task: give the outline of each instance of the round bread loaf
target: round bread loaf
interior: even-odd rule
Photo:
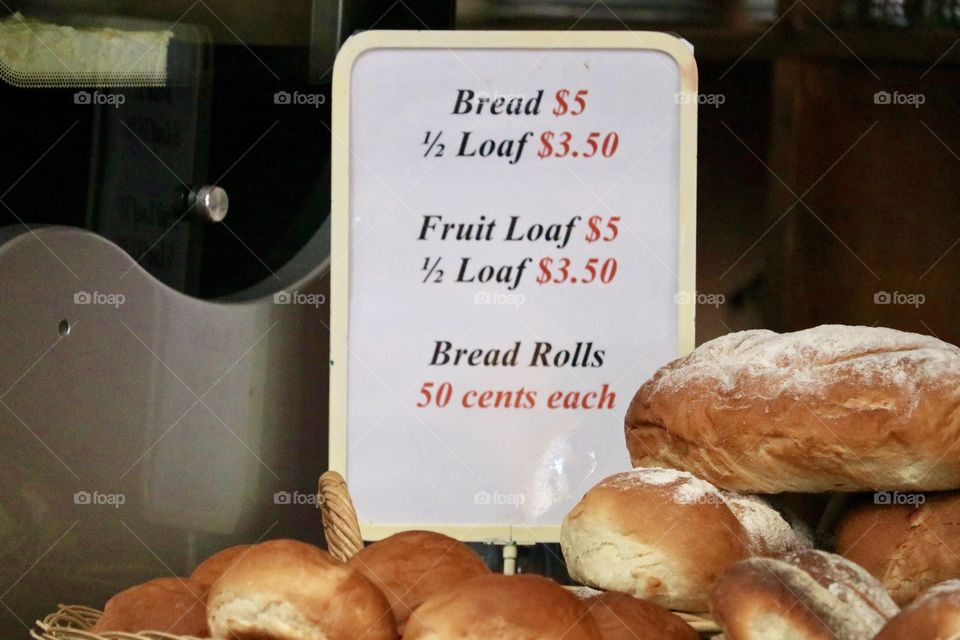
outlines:
[[[682,468],[725,489],[759,493],[882,490],[939,490],[960,488],[960,456],[944,456],[960,442],[960,413],[955,410],[960,379],[960,349],[935,338],[888,329],[831,325],[785,334],[762,330],[733,333],[703,344],[692,353],[663,367],[636,392],[625,420],[626,441],[634,466]]]
[[[143,631],[156,631],[169,634],[205,638],[210,636],[206,618],[205,599],[205,585],[190,579],[172,577],[155,579],[128,589],[113,596],[106,604],[102,615],[91,629],[92,633],[120,632],[135,633]]]
[[[788,554],[780,559],[768,558],[753,558],[739,562],[726,571],[717,582],[712,598],[712,611],[727,640],[782,640],[787,639],[820,640],[871,640],[887,621],[898,612],[898,608],[880,584],[862,568],[840,556],[817,550],[805,550]]]
[[[809,542],[798,537],[780,515],[758,498],[723,492],[685,472],[668,469],[635,469],[608,477],[592,488],[564,519],[561,530],[561,546],[570,576],[581,583],[601,589],[625,593],[674,610],[701,612],[707,609],[711,587],[723,571],[737,561],[755,555],[774,555],[809,546]]]
[[[899,614],[887,623],[874,640],[954,640],[960,637],[960,580],[949,580],[931,587]]]
[[[473,578],[456,587],[432,597],[417,609],[410,618],[403,636],[405,640],[602,640],[584,604],[575,596],[551,580],[534,575],[512,576],[491,574]]]
[[[237,545],[223,550],[210,556],[202,562],[195,568],[190,577],[194,580],[209,587],[213,585],[224,573],[226,573],[235,562],[253,546],[251,545]]]
[[[883,504],[859,504],[847,512],[838,524],[836,535],[836,548],[837,552],[864,567],[886,587],[895,601],[902,606],[910,602],[932,585],[953,578],[960,578],[960,539],[957,534],[957,524],[960,520],[960,493],[952,492],[938,495],[886,493],[875,494],[874,500]],[[908,501],[914,504],[893,504],[894,501]]]
[[[402,634],[411,612],[434,594],[445,591],[472,577],[491,573],[482,559],[465,544],[446,535],[423,531],[407,531],[398,533],[365,547],[347,562],[360,571],[378,587],[388,599],[399,630]]]
[[[601,595],[588,598],[584,601],[603,640],[698,640],[699,635],[692,627],[680,618],[667,610],[652,603],[624,594],[613,592],[606,592]]]
[[[210,630],[216,638],[255,638],[263,640],[302,640],[306,638],[321,638],[325,640],[396,640],[397,633],[387,600],[379,590],[357,570],[335,559],[324,551],[311,545],[291,540],[275,540],[256,545],[241,556],[211,588],[207,605]]]

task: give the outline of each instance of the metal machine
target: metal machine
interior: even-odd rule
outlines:
[[[111,86],[66,68],[53,84],[22,86],[0,81],[0,469],[0,629],[12,637],[60,602],[99,604],[120,588],[158,575],[184,574],[204,555],[230,544],[284,536],[321,540],[314,495],[316,478],[326,467],[329,229],[330,69],[339,44],[355,30],[369,28],[446,28],[452,26],[454,2],[292,2],[269,6],[251,2],[131,3],[131,12],[118,16],[115,2],[20,2],[8,7],[31,21],[87,32],[169,34],[164,81],[153,86]],[[35,48],[59,56],[48,40]]]

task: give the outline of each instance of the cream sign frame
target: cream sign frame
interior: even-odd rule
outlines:
[[[351,38],[339,53],[333,76],[333,140],[331,346],[329,468],[342,472],[351,486],[362,478],[352,476],[348,465],[351,422],[349,403],[350,367],[366,366],[355,362],[351,347],[350,294],[359,295],[360,279],[352,283],[357,238],[351,237],[354,201],[354,163],[359,161],[352,145],[359,132],[351,129],[355,113],[354,70],[359,60],[369,52],[385,50],[393,51],[488,52],[537,50],[544,57],[563,51],[593,51],[660,52],[675,63],[679,87],[674,104],[679,116],[679,166],[675,169],[678,182],[675,197],[677,203],[675,265],[676,292],[671,303],[676,305],[676,349],[671,358],[689,352],[694,348],[695,290],[696,168],[697,122],[697,72],[690,45],[679,38],[661,33],[635,32],[414,32],[370,31]],[[392,518],[389,522],[365,516],[365,501],[378,500],[380,495],[367,489],[355,497],[365,540],[375,540],[405,529],[423,529],[439,531],[466,541],[547,542],[559,540],[559,518],[548,524],[477,523],[426,521],[416,518]],[[410,507],[431,499],[431,492],[443,488],[443,470],[423,468],[424,478],[399,497],[387,497],[392,484],[389,469],[383,470],[384,500],[409,500]],[[408,337],[392,326],[383,326],[385,341],[406,341]],[[630,398],[617,407],[616,419],[621,421]],[[390,310],[384,302],[383,319],[389,318]],[[431,69],[424,68],[421,75],[430,75]],[[421,450],[408,454],[427,456]],[[391,454],[404,457],[403,450]],[[624,469],[627,456],[623,446]]]

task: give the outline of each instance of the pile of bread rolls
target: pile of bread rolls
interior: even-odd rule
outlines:
[[[591,489],[564,519],[560,541],[571,577],[596,589],[627,594],[676,610],[712,613],[727,640],[835,639],[840,640],[926,640],[960,638],[960,479],[960,349],[934,338],[882,328],[822,326],[790,334],[750,330],[715,339],[661,369],[637,391],[625,419],[626,443],[635,469],[606,479]],[[809,525],[782,508],[785,494],[850,494],[872,492],[848,499],[848,508],[814,541]]]
[[[203,638],[264,638],[274,640],[344,640],[362,638],[369,640],[395,640],[401,637],[422,638],[431,637],[405,628],[413,610],[435,597],[492,574],[484,563],[468,546],[444,535],[410,530],[364,548],[347,562],[342,562],[316,546],[293,540],[273,540],[254,545],[235,546],[217,553],[198,565],[189,578],[161,578],[125,590],[109,600],[92,633],[157,631],[173,635]]]
[[[174,635],[242,640],[696,640],[697,632],[670,610],[712,614],[727,640],[925,640],[960,638],[960,362],[960,349],[933,338],[881,328],[825,326],[790,334],[751,331],[726,335],[661,368],[636,394],[625,418],[626,442],[635,469],[606,478],[591,489],[563,520],[561,546],[571,578],[596,590],[579,594],[543,577],[494,575],[468,546],[441,534],[410,530],[369,545],[345,563],[304,542],[277,540],[229,548],[202,562],[189,577],[152,580],[113,596],[92,631],[96,633],[156,631]],[[829,530],[812,526],[782,506],[798,494],[854,494]]]
[[[561,640],[697,640],[697,633],[683,620],[660,606],[618,593],[578,595],[551,580],[537,576],[509,576],[494,574],[468,546],[442,534],[410,530],[371,544],[343,563],[316,546],[292,540],[274,540],[251,546],[234,546],[203,561],[188,578],[160,578],[128,589],[111,598],[91,632],[98,634],[152,632],[181,636],[241,640]]]

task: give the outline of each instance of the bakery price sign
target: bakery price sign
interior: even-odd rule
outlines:
[[[670,35],[646,33],[372,32],[348,40],[334,70],[331,415],[330,467],[345,473],[366,538],[373,539],[407,528],[434,529],[468,540],[556,541],[564,513],[599,479],[629,467],[622,420],[635,390],[658,367],[693,347],[696,103],[696,70],[689,44]]]

